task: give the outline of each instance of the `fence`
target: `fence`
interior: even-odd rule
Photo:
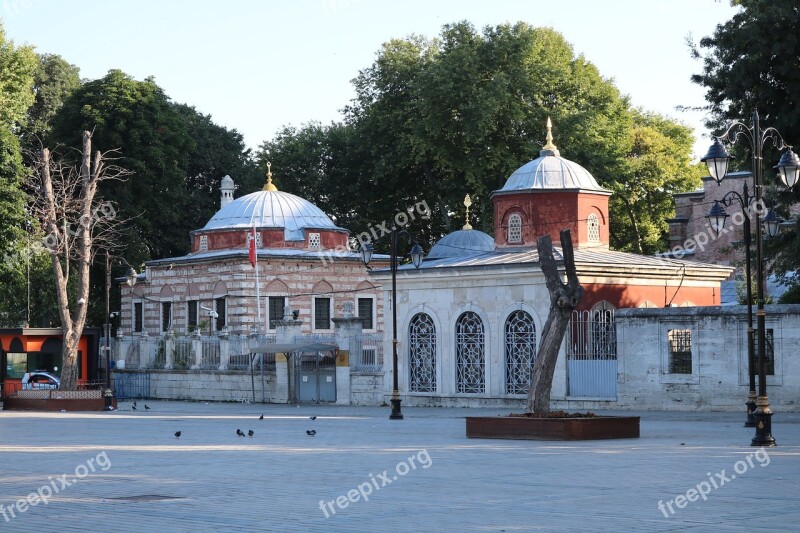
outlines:
[[[370,372],[381,371],[383,368],[383,337],[379,334],[357,334],[350,354],[351,358],[350,365],[354,371],[365,371]]]
[[[220,342],[219,338],[215,338],[203,338],[201,341],[201,361],[199,367],[201,369],[218,369],[220,365]]]
[[[146,399],[150,398],[150,373],[124,373],[116,376],[114,381],[115,395],[118,400],[135,399]]]
[[[191,339],[187,338],[177,338],[175,341],[173,356],[172,367],[174,369],[189,369],[194,363],[195,355],[193,351]]]

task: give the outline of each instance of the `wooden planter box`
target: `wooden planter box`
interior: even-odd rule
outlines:
[[[472,438],[522,439],[535,440],[583,440],[639,438],[639,417],[630,416],[614,417],[604,416],[569,418],[545,418],[499,416],[495,417],[466,417],[466,437]]]

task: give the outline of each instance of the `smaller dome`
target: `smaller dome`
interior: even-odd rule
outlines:
[[[540,157],[527,163],[515,171],[508,179],[501,191],[532,190],[583,190],[603,192],[610,192],[601,187],[590,173],[580,165],[559,156],[548,150],[542,150]]]
[[[493,238],[485,233],[477,230],[458,230],[447,235],[440,239],[432,248],[426,259],[441,259],[455,257],[461,257],[494,251],[495,247],[495,242]]]

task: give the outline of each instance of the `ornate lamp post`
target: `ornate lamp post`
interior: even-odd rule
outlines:
[[[749,143],[752,159],[752,171],[754,183],[754,208],[763,210],[763,182],[762,155],[765,144],[769,140],[780,150],[787,148],[776,167],[784,186],[790,189],[795,185],[800,177],[800,159],[783,140],[779,132],[773,128],[761,129],[758,113],[753,112],[751,126],[735,121],[722,135],[718,136],[702,161],[706,162],[710,174],[719,184],[726,175],[731,158],[721,141],[727,140],[734,144],[741,136]],[[766,374],[766,335],[764,301],[764,271],[762,225],[756,223],[757,281],[757,315],[758,363],[759,371],[758,392],[755,403],[756,407],[753,413],[756,430],[756,434],[750,443],[754,446],[775,446],[776,444],[771,432],[771,422],[772,412],[767,395]],[[744,197],[739,196],[745,209]],[[751,376],[754,375],[751,365]]]
[[[401,409],[401,399],[399,394],[398,371],[398,358],[397,347],[398,343],[397,332],[397,306],[396,277],[398,265],[397,251],[400,238],[404,236],[410,241],[414,243],[410,252],[412,262],[417,269],[423,260],[423,251],[420,245],[416,243],[414,237],[406,230],[398,230],[393,227],[390,233],[390,266],[392,282],[392,337],[393,391],[391,400],[392,410],[389,418],[393,420],[403,420]],[[373,249],[372,244],[362,244],[360,250],[363,263],[367,266],[372,257]]]
[[[106,379],[104,397],[104,409],[108,411],[113,410],[113,392],[111,388],[110,371],[110,355],[111,351],[110,342],[110,319],[113,315],[110,311],[111,269],[110,258],[108,253],[106,253],[106,262],[105,267],[106,271],[105,304],[105,345],[103,348],[105,352],[106,366]],[[128,262],[121,258],[121,262],[128,266],[128,270],[126,274],[126,284],[132,288],[136,283],[138,278],[138,274]]]

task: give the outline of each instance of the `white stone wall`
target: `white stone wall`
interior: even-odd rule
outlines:
[[[618,351],[618,400],[616,407],[636,409],[687,410],[705,409],[716,410],[743,410],[749,387],[747,355],[747,318],[745,306],[653,309],[626,309],[617,311]],[[775,376],[767,376],[767,392],[771,405],[777,411],[800,411],[800,360],[797,356],[797,348],[800,344],[800,305],[766,305],[766,328],[774,330]],[[670,329],[687,329],[692,331],[692,374],[670,374],[667,336]]]
[[[252,401],[253,394],[250,374],[243,372],[178,371],[156,370],[149,370],[150,376],[150,389],[151,397],[158,399],[188,400],[203,401]],[[271,402],[275,401],[275,371],[264,373],[266,401]],[[262,401],[262,389],[261,374],[255,373],[255,397],[257,403]]]

